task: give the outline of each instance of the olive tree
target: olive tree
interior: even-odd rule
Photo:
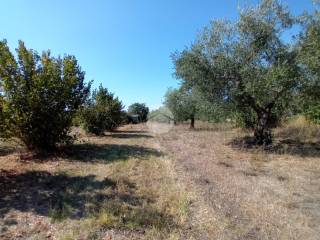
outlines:
[[[292,27],[295,21],[286,8],[275,0],[265,0],[255,7],[249,7],[241,11],[238,22],[224,21],[213,21],[202,33],[192,46],[183,51],[174,54],[175,74],[181,80],[183,85],[198,88],[211,103],[227,106],[233,111],[242,111],[248,109],[255,113],[255,124],[254,133],[257,144],[268,144],[272,142],[271,131],[272,114],[276,111],[279,118],[299,89],[301,84],[300,72],[296,59],[297,52],[292,45],[284,41],[283,33]]]
[[[40,55],[32,49],[27,49],[22,41],[19,42],[19,46],[16,50],[16,57],[10,50],[5,39],[0,42],[0,78],[2,82],[3,93],[2,96],[2,109],[7,117],[9,127],[11,136],[20,138],[30,150],[48,151],[55,148],[57,143],[62,143],[70,140],[69,131],[74,114],[87,98],[91,85],[84,82],[85,74],[81,69],[75,57],[67,55],[63,57],[52,57],[49,50],[44,52]]]
[[[165,104],[167,108],[171,111],[175,122],[190,120],[190,128],[194,130],[195,119],[197,111],[197,103],[195,95],[191,90],[181,88],[179,89],[168,89],[168,90],[165,96]]]

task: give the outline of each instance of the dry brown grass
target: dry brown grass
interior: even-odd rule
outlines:
[[[177,239],[182,235],[182,231],[187,214],[188,201],[185,195],[176,184],[174,173],[170,165],[171,161],[162,153],[159,145],[151,133],[147,133],[145,125],[125,126],[117,132],[102,137],[86,136],[79,132],[80,140],[73,147],[66,149],[58,156],[41,159],[20,158],[20,154],[11,149],[3,152],[0,161],[0,239],[168,239]]]
[[[237,129],[221,131],[220,127],[217,131],[191,131],[183,126],[176,127],[171,132],[160,137],[162,144],[176,161],[176,168],[180,175],[193,193],[193,201],[191,212],[193,229],[197,229],[197,239],[319,239],[320,233],[320,160],[319,127],[302,124],[292,123],[276,130],[274,146],[265,149],[246,146],[245,141],[237,141],[245,138],[247,134]]]
[[[80,140],[75,146],[63,150],[60,155],[43,159],[31,159],[26,155],[22,158],[13,145],[2,145],[0,159],[0,239],[59,239],[63,240],[82,239],[247,239],[319,239],[320,231],[320,168],[319,127],[300,119],[290,122],[275,131],[275,144],[267,148],[258,148],[246,143],[247,133],[237,129],[232,129],[229,124],[215,125],[200,123],[195,131],[189,130],[187,125],[176,126],[153,123],[149,125],[128,125],[116,132],[102,137],[86,136],[78,129],[74,129]]]
[[[319,143],[320,135],[320,125],[313,124],[313,123],[308,121],[302,116],[298,116],[288,120],[285,124],[284,122],[283,127],[277,129],[276,133],[277,137],[292,140],[298,141],[302,143]]]

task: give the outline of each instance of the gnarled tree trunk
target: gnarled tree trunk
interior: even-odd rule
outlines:
[[[270,127],[270,123],[271,109],[267,109],[265,110],[261,110],[263,111],[257,113],[258,116],[258,120],[257,125],[254,131],[255,140],[258,145],[267,145],[272,143],[272,136]]]
[[[190,123],[190,129],[194,129],[195,127],[195,119],[193,115],[190,120],[191,120]]]

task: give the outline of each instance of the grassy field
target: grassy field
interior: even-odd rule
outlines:
[[[123,127],[111,135],[100,137],[94,137],[80,136],[79,141],[73,147],[65,149],[58,156],[41,159],[30,159],[26,156],[15,152],[10,146],[3,146],[1,151],[0,166],[0,239],[138,239],[177,239],[182,235],[184,224],[187,218],[187,198],[176,183],[175,176],[169,161],[152,134],[148,132],[144,125]]]
[[[193,132],[186,126],[171,126],[162,124],[128,125],[111,134],[100,137],[87,136],[78,130],[79,139],[74,146],[62,149],[56,156],[37,158],[10,144],[2,144],[0,148],[0,239],[101,239],[105,240],[120,239],[319,239],[320,231],[320,128],[307,123],[302,119],[297,119],[275,130],[275,140],[273,145],[264,149],[255,147],[247,133],[224,125],[198,124]]]

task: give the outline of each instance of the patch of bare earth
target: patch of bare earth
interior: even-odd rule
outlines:
[[[170,159],[162,152],[154,135],[150,133],[145,125],[128,125],[111,134],[102,137],[86,136],[78,132],[79,140],[74,146],[63,149],[55,156],[38,159],[31,155],[20,153],[4,145],[0,150],[0,238],[5,240],[14,239],[102,239],[106,240],[117,239],[179,239],[183,234],[184,225],[187,218],[187,201],[183,191],[177,186],[175,174],[172,170]]]
[[[230,130],[212,129],[191,131],[184,127],[175,127],[169,132],[158,136],[163,148],[170,153],[175,162],[175,167],[181,180],[187,186],[185,190],[192,194],[191,216],[189,220],[196,239],[313,239],[320,239],[320,157],[319,136],[315,137],[312,141],[298,142],[289,134],[285,135],[282,130],[277,130],[274,146],[264,149],[255,148],[245,144],[244,133],[238,130]]]

